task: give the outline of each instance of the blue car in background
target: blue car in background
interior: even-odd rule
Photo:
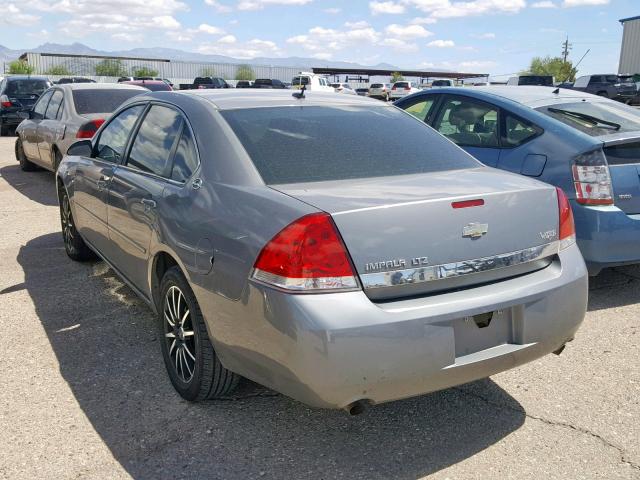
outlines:
[[[574,211],[578,243],[592,275],[596,275],[603,268],[640,262],[640,111],[615,101],[578,91],[540,87],[487,86],[470,88],[443,88],[418,93],[399,100],[394,104],[431,126],[486,165],[536,178],[563,189],[570,200]]]

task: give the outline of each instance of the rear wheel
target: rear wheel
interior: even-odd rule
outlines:
[[[72,259],[76,261],[85,261],[95,259],[96,257],[92,250],[88,247],[80,236],[76,228],[73,218],[70,206],[69,198],[65,190],[62,190],[60,197],[60,213],[63,238],[66,254]]]
[[[190,401],[198,401],[228,395],[236,386],[240,377],[223,366],[219,360],[210,341],[202,314],[194,295],[186,279],[178,267],[172,267],[164,275],[161,286],[161,301],[159,311],[158,322],[162,338],[161,345],[164,362],[173,386],[182,397]]]
[[[37,169],[36,165],[29,161],[25,155],[21,139],[19,136],[16,140],[15,147],[15,156],[19,163],[22,170],[25,171],[33,171]]]

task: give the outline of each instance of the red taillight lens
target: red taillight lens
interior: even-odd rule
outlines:
[[[409,87],[405,87],[406,92],[407,91],[410,91],[412,89]]]
[[[576,158],[572,170],[577,202],[584,205],[613,205],[613,199],[612,184],[609,169],[604,152],[600,149],[580,156]]]
[[[455,209],[468,208],[470,207],[483,206],[485,202],[484,201],[483,199],[474,199],[472,200],[471,200],[452,202],[451,206]]]
[[[575,226],[571,206],[565,194],[561,189],[556,187],[559,211],[559,233],[558,237],[560,241],[560,251],[575,243],[576,239],[575,234]]]
[[[3,107],[12,107],[13,105],[13,104],[9,99],[7,95],[3,95],[1,96],[0,97],[0,105]]]
[[[104,119],[97,119],[88,122],[82,125],[79,129],[76,135],[76,138],[85,139],[89,139],[93,137],[96,132],[104,122]]]
[[[359,287],[345,246],[330,216],[325,213],[315,213],[300,218],[283,229],[264,247],[255,263],[252,277],[258,281],[289,290],[302,292],[353,289]]]

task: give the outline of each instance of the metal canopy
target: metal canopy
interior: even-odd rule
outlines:
[[[482,73],[468,73],[452,72],[409,70],[402,70],[394,69],[390,70],[380,69],[354,68],[339,68],[317,67],[312,68],[313,73],[325,75],[342,75],[377,76],[389,76],[397,72],[406,77],[429,78],[438,78],[461,79],[469,78],[488,77],[490,74]]]

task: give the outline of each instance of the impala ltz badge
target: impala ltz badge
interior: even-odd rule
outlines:
[[[474,239],[479,238],[486,234],[488,231],[488,224],[475,223],[471,223],[463,227],[463,232],[462,237],[469,237]]]

